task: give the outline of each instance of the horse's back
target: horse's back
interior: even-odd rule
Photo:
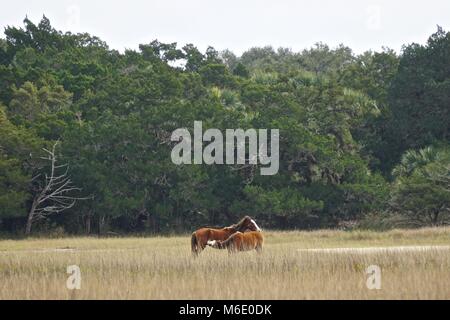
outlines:
[[[257,240],[259,241],[263,241],[263,237],[262,232],[258,231],[249,231],[251,232],[246,232],[244,235]]]
[[[210,240],[216,240],[223,241],[227,239],[230,235],[226,228],[222,229],[216,229],[204,227],[197,230],[194,232],[198,235],[197,236],[205,239],[205,241]]]

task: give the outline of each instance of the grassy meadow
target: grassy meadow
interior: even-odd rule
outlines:
[[[336,231],[328,230],[309,232],[292,231],[288,232],[265,231],[264,253],[246,252],[229,256],[226,251],[207,248],[198,259],[193,259],[190,252],[190,235],[169,237],[83,238],[0,240],[0,299],[450,299],[450,228],[431,228],[414,230],[394,230],[386,232],[356,231]],[[304,249],[339,248],[390,247],[393,246],[440,246],[436,248],[399,251],[387,250],[369,251],[309,251]],[[365,286],[368,276],[365,271],[369,265],[378,265],[382,272],[381,290],[370,290]],[[65,287],[68,276],[66,272],[68,265],[77,265],[81,268],[81,290],[69,290]]]

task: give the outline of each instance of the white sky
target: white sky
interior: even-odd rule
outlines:
[[[191,42],[203,51],[209,44],[219,50],[228,48],[238,54],[253,46],[271,45],[275,47],[283,46],[297,51],[310,47],[315,43],[321,41],[333,47],[341,43],[351,47],[357,54],[369,49],[380,50],[383,45],[399,51],[402,45],[414,42],[424,43],[430,34],[436,30],[436,25],[441,25],[446,30],[450,30],[450,0],[374,0],[370,1],[358,0],[308,0],[220,0],[130,0],[126,1],[108,0],[14,0],[0,4],[0,29],[8,25],[21,26],[26,14],[36,24],[44,13],[51,21],[53,26],[59,30],[77,32],[88,32],[99,37],[115,49],[137,48],[139,43],[147,43],[155,39],[164,42],[177,42],[180,46]]]

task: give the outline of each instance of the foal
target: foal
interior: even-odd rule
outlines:
[[[237,232],[231,235],[228,239],[224,241],[216,240],[211,240],[207,242],[207,245],[218,249],[227,249],[229,253],[235,253],[233,252],[256,250],[259,254],[262,250],[263,240],[262,231],[251,231],[249,232]]]

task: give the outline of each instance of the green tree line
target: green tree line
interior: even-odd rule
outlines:
[[[162,43],[156,40],[135,50],[115,51],[94,35],[56,31],[45,16],[36,24],[25,18],[23,27],[7,27],[0,41],[0,231],[9,234],[65,232],[73,234],[108,233],[156,233],[189,231],[201,225],[227,225],[248,213],[266,228],[293,229],[330,228],[351,224],[374,227],[380,224],[414,226],[448,224],[450,219],[450,34],[439,28],[424,45],[412,44],[405,46],[400,54],[386,48],[379,52],[369,51],[358,55],[343,45],[333,49],[321,43],[301,52],[272,47],[252,48],[238,56],[227,50],[219,52],[211,47],[202,52],[192,44]],[[258,165],[176,165],[169,159],[174,143],[170,138],[175,128],[192,128],[195,120],[203,121],[204,130],[210,128],[276,128],[280,130],[280,170],[276,176],[260,176]]]

